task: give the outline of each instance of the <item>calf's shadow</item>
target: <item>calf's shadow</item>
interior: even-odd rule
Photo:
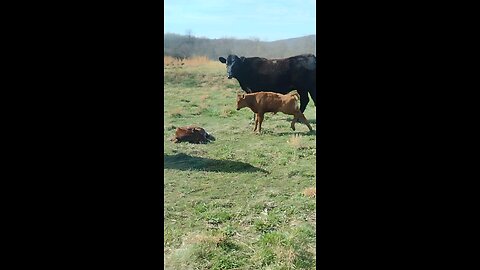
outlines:
[[[307,117],[307,119],[310,124],[314,124],[318,123],[316,121],[316,119],[308,119]],[[286,121],[290,122],[294,119],[291,117],[289,117],[285,119]]]
[[[164,154],[164,169],[189,170],[218,172],[234,173],[239,172],[258,172],[269,173],[269,172],[261,168],[256,167],[244,162],[228,160],[222,160],[191,156],[183,153],[172,155]]]

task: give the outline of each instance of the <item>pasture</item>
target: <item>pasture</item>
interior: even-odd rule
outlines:
[[[304,114],[314,129],[311,133],[304,124],[296,123],[296,132],[290,129],[291,116],[280,113],[274,114],[266,113],[262,128],[262,135],[253,133],[252,111],[247,108],[236,111],[236,93],[243,93],[235,79],[227,80],[225,64],[198,57],[181,63],[169,58],[164,58],[164,258],[164,269],[315,269],[316,255],[316,205],[315,201],[316,125],[315,108],[311,100]],[[216,141],[206,144],[173,143],[169,140],[174,136],[175,127],[197,124],[215,137]]]

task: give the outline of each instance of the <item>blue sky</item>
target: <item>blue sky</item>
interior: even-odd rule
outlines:
[[[194,36],[212,38],[232,37],[241,39],[246,38],[258,38],[263,41],[271,41],[316,34],[316,4],[314,0],[195,0],[164,0],[164,33],[174,33],[184,35],[189,29]]]

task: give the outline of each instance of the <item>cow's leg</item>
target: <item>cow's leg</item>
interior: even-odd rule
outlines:
[[[311,86],[309,89],[309,92],[311,97],[313,101],[315,106],[316,106],[316,88],[315,86]]]
[[[257,120],[259,124],[259,128],[258,131],[260,134],[261,130],[261,126],[264,118],[264,113],[258,113],[257,116]]]
[[[300,98],[300,111],[303,113],[305,110],[309,101],[308,92],[305,90],[299,92]]]
[[[257,129],[258,121],[258,116],[255,121],[255,126],[254,131],[258,130]],[[254,118],[255,118],[255,117],[254,116]]]
[[[311,131],[313,130],[311,126],[306,118],[302,113],[300,116],[299,114],[299,120],[305,124],[309,129]]]

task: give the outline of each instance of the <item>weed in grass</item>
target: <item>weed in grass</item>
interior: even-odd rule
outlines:
[[[208,207],[206,203],[199,203],[201,204],[196,204],[194,207],[195,212],[199,214],[206,212],[208,209]]]
[[[315,201],[309,201],[311,202],[307,202],[302,205],[302,210],[306,213],[310,213],[314,211],[315,211],[316,205],[315,206]]]
[[[262,246],[270,246],[285,245],[286,241],[286,239],[285,235],[279,232],[271,232],[264,234],[260,239],[260,241]]]
[[[259,256],[261,261],[261,265],[263,266],[267,266],[275,262],[276,258],[276,256],[272,249],[270,248],[264,248],[260,250]]]
[[[235,228],[237,227],[230,224],[227,224],[222,230],[222,231],[227,237],[231,237],[237,234],[238,230],[239,229]]]
[[[277,215],[275,214],[268,214],[268,210],[263,213],[267,213],[267,217],[259,219],[254,222],[254,226],[257,231],[263,233],[267,233],[276,230],[279,225],[280,225],[280,221]]]
[[[224,106],[222,110],[221,115],[223,117],[229,117],[235,114],[236,112],[235,110],[230,107],[232,106]]]
[[[296,170],[293,170],[287,173],[289,174],[286,176],[291,177],[301,174],[300,173],[300,171]]]
[[[266,233],[274,230],[275,229],[275,225],[267,222],[268,221],[261,220],[257,220],[254,222],[254,226],[257,231],[261,233]]]
[[[315,268],[315,260],[314,260],[311,252],[307,252],[303,251],[295,254],[295,258],[293,261],[293,265],[298,269],[313,269],[314,266]]]
[[[203,110],[202,114],[204,114],[211,117],[216,117],[220,116],[220,113],[218,109],[213,107],[207,107],[207,108]]]
[[[242,266],[242,260],[238,260],[240,259],[235,256],[231,255],[231,253],[227,253],[222,256],[220,256],[216,257],[212,264],[210,269],[214,270],[227,269],[240,269],[238,268]]]
[[[222,211],[220,212],[208,212],[206,215],[205,219],[206,219],[208,224],[215,225],[221,224],[225,222],[226,221],[231,219],[231,214],[230,214],[227,212]]]

